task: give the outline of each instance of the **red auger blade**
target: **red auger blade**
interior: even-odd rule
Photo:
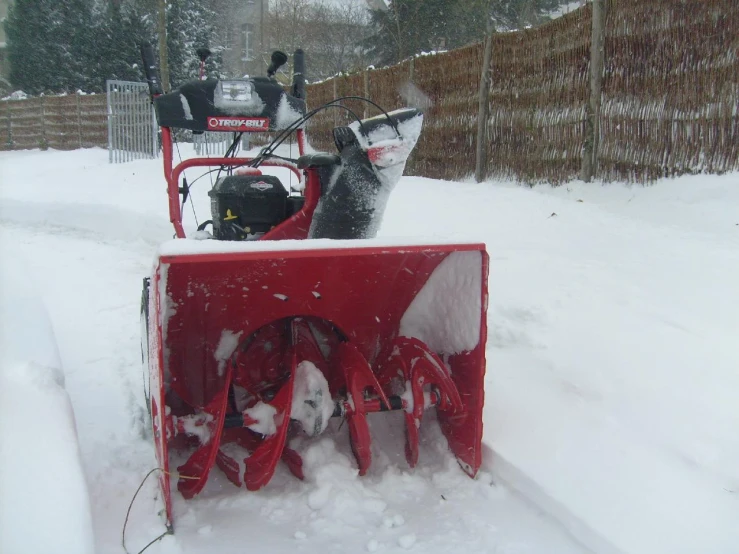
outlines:
[[[263,436],[246,428],[232,428],[224,430],[221,440],[222,445],[234,443],[248,452],[254,452],[264,440]],[[215,461],[219,468],[236,487],[241,487],[243,483],[242,476],[244,472],[237,459],[226,453],[225,448],[220,448]],[[286,446],[282,450],[281,460],[296,478],[303,480],[304,476],[301,457],[296,451]]]
[[[371,462],[371,439],[368,424],[366,419],[365,394],[373,394],[378,395],[385,405],[389,406],[389,401],[377,380],[369,364],[355,346],[347,342],[343,342],[338,347],[333,364],[343,375],[349,403],[353,408],[347,417],[352,448],[357,460],[360,475],[366,474]]]
[[[382,375],[387,387],[394,377],[402,375],[404,386],[411,388],[402,395],[407,404],[405,416],[406,424],[406,459],[412,468],[418,463],[419,430],[423,413],[430,403],[425,397],[434,389],[439,397],[438,409],[452,413],[461,413],[463,409],[462,400],[448,370],[441,359],[420,340],[407,337],[398,337],[389,345],[390,356],[385,360]]]
[[[226,412],[228,396],[228,385],[231,381],[232,367],[230,362],[227,366],[225,378],[226,385],[220,393],[216,395],[202,410],[212,418],[205,424],[208,439],[202,442],[184,464],[178,467],[179,477],[177,486],[183,497],[190,499],[200,492],[205,485],[208,474],[215,461],[220,443]]]
[[[290,422],[290,413],[293,395],[293,387],[295,372],[298,361],[293,348],[288,351],[286,358],[289,362],[290,376],[280,389],[273,401],[268,404],[276,410],[275,419],[277,427],[276,433],[267,437],[263,441],[249,457],[244,460],[245,466],[244,482],[247,489],[253,491],[258,490],[269,482],[283,453],[287,437],[287,432]]]

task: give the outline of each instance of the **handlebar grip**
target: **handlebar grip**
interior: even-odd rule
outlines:
[[[152,97],[160,95],[164,93],[158,71],[154,49],[150,43],[142,43],[140,49],[146,79],[148,83],[150,94]]]
[[[292,96],[296,98],[304,100],[306,99],[305,83],[305,61],[303,49],[298,49],[294,52],[293,59],[293,85]]]

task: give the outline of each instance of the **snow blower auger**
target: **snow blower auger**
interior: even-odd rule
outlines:
[[[421,132],[422,115],[417,109],[402,109],[357,121],[333,131],[338,153],[306,153],[304,126],[313,114],[329,107],[347,110],[338,99],[308,112],[305,108],[303,52],[295,51],[292,95],[285,92],[272,77],[288,56],[276,51],[266,78],[192,81],[167,94],[162,93],[150,48],[142,51],[161,134],[170,213],[177,238],[161,246],[152,278],[145,278],[142,305],[144,377],[156,446],[167,524],[171,530],[170,454],[177,450],[186,461],[177,467],[179,492],[188,499],[201,491],[214,464],[236,485],[255,491],[268,484],[280,460],[297,478],[303,478],[302,459],[288,444],[296,432],[316,436],[325,430],[331,417],[345,419],[360,475],[366,474],[371,462],[371,442],[366,414],[395,410],[403,413],[406,425],[406,459],[412,468],[418,461],[419,429],[425,410],[434,409],[450,448],[464,470],[473,477],[480,467],[485,356],[488,257],[483,244],[389,241],[374,238],[389,194],[401,176],[405,163]],[[234,142],[223,158],[190,158],[173,167],[171,128],[234,132]],[[210,192],[212,218],[186,236],[181,209],[191,189],[181,176],[185,168],[218,167],[220,175]],[[272,142],[253,158],[235,157],[242,131],[276,132]],[[261,167],[278,166],[291,170],[304,183],[303,192],[288,191],[276,177],[262,174]],[[301,156],[295,160],[277,156],[274,149],[295,132]]]

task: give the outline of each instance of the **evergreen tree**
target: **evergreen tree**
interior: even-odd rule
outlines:
[[[139,75],[135,68],[136,61],[135,44],[132,37],[128,36],[127,22],[119,3],[99,3],[94,12],[96,24],[92,30],[93,44],[88,46],[88,53],[87,90],[94,91],[104,90],[106,80],[110,79],[129,80],[139,80]]]
[[[10,64],[10,80],[14,88],[21,89],[30,94],[73,92],[79,89],[89,92],[103,92],[106,79],[143,81],[139,47],[142,42],[156,43],[156,3],[152,0],[16,0],[5,23],[8,40],[8,57]],[[215,32],[215,15],[208,2],[197,0],[168,0],[168,45],[173,86],[198,76],[199,64],[196,48],[209,47],[213,53],[205,67],[209,74],[218,74],[221,62],[220,48],[212,43]]]
[[[8,43],[8,57],[10,64],[10,80],[14,87],[32,94],[72,91],[86,87],[86,49],[91,35],[92,23],[91,0],[67,0],[60,2],[53,0],[17,0],[10,10],[5,26]]]
[[[212,53],[206,63],[206,75],[218,76],[221,65],[221,50],[215,43],[215,27],[216,15],[207,3],[199,0],[170,0],[167,12],[167,39],[171,87],[173,88],[187,81],[198,77],[200,62],[196,52],[198,48],[209,48]]]

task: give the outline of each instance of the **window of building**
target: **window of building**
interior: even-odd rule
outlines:
[[[254,53],[254,24],[244,24],[242,27],[242,61],[250,61],[255,58]]]

